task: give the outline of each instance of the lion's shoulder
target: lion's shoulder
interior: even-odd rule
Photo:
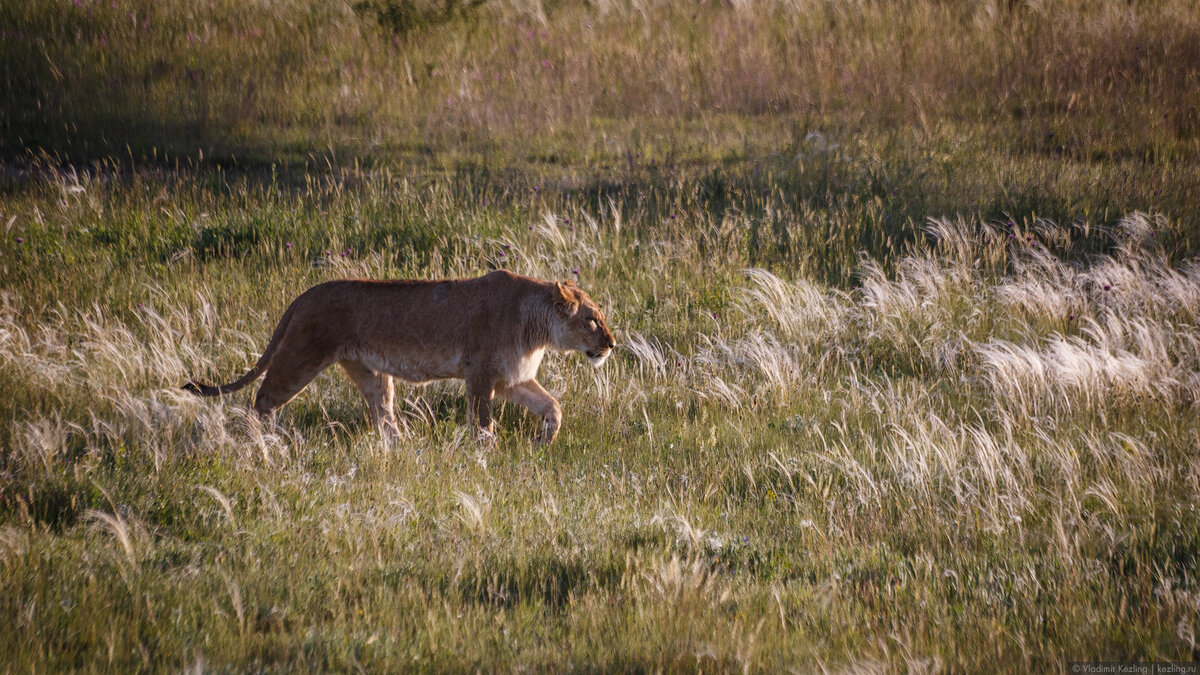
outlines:
[[[492,280],[514,280],[528,277],[524,277],[504,268],[499,268],[491,271],[480,278]]]

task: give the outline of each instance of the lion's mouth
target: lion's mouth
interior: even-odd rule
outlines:
[[[612,351],[610,348],[602,351],[592,350],[586,351],[585,353],[593,365],[598,368],[605,362]]]

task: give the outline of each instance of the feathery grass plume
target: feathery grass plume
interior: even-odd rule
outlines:
[[[202,653],[197,652],[196,656],[189,665],[185,666],[181,671],[183,675],[202,675],[206,670],[207,662]]]
[[[684,514],[676,513],[670,515],[656,514],[650,523],[662,526],[676,535],[679,543],[683,544],[682,548],[697,556],[718,554],[724,544],[721,538],[699,527],[693,526]]]
[[[231,529],[236,532],[238,529],[237,520],[234,514],[233,507],[231,500],[214,487],[203,485],[198,485],[197,489],[208,493],[218,504],[224,513]]]
[[[1027,452],[1016,443],[1010,430],[999,439],[981,425],[954,426],[936,415],[915,416],[905,412],[892,428],[883,455],[887,460],[881,465],[888,470],[878,475],[876,481],[882,485],[889,485],[892,493],[914,495],[914,507],[930,514],[932,522],[948,522],[964,517],[978,520],[984,530],[998,534],[1027,515],[1035,498],[1027,490],[1034,483]]]
[[[638,361],[640,370],[644,373],[644,369],[648,366],[653,377],[661,377],[666,373],[668,361],[666,353],[667,349],[654,337],[647,338],[635,331],[629,333],[623,340],[622,348],[632,354]]]
[[[14,304],[19,301],[7,292],[0,296],[0,357],[6,367],[14,369],[26,380],[52,391],[70,377],[72,369],[66,362],[66,348],[59,336],[50,326],[41,326],[38,338],[32,337],[29,329],[17,322]]]
[[[702,377],[702,383],[697,386],[696,392],[702,398],[716,401],[731,409],[742,408],[747,398],[746,391],[737,384],[730,382],[718,375],[706,372]]]
[[[1003,263],[1008,258],[1006,249],[1001,245],[1004,241],[1003,229],[993,224],[973,222],[963,217],[953,218],[931,218],[926,221],[925,231],[933,240],[931,248],[934,255],[945,264],[949,264],[961,269],[971,269],[982,273],[994,268]]]
[[[1145,315],[1156,316],[1166,320],[1176,316],[1193,320],[1200,314],[1200,279],[1195,262],[1191,261],[1178,269],[1171,268],[1161,255],[1138,251],[1124,257],[1114,258],[1102,258],[1079,274],[1079,281],[1087,287],[1093,303],[1101,310],[1134,317]]]
[[[469,529],[473,534],[484,535],[489,534],[490,530],[487,522],[487,518],[490,511],[490,500],[484,497],[474,496],[455,489],[454,494],[461,508],[457,516]]]
[[[568,240],[564,235],[559,224],[559,218],[554,214],[546,211],[534,227],[535,234],[545,239],[550,246],[552,250],[564,251],[569,248]]]
[[[766,270],[757,268],[742,270],[752,284],[751,288],[741,289],[737,299],[742,310],[751,315],[758,311],[765,313],[782,331],[782,338],[803,345],[836,342],[844,326],[847,315],[848,297],[841,292],[824,290],[811,282],[801,279],[788,283]]]
[[[982,328],[984,316],[980,313],[982,281],[967,265],[951,262],[947,264],[921,254],[901,258],[895,280],[889,279],[884,269],[876,261],[864,260],[860,265],[862,301],[853,313],[854,321],[865,335],[865,343],[871,352],[885,359],[906,363],[910,367],[934,367],[945,373],[959,370],[958,356],[969,352],[973,337]]]
[[[713,370],[707,379],[709,386],[705,391],[720,399],[728,399],[739,390],[760,391],[771,394],[779,402],[786,401],[797,389],[800,384],[812,378],[812,373],[805,370],[803,360],[796,348],[780,342],[774,335],[753,332],[745,337],[732,341],[700,335],[702,346],[695,358],[696,363]],[[715,373],[723,371],[738,380],[733,384]]]
[[[16,421],[11,428],[12,435],[10,449],[11,453],[7,459],[17,468],[39,469],[46,474],[62,468],[63,461],[72,451],[72,447],[82,435],[82,429],[77,425],[63,420],[59,412],[49,417],[23,421]]]
[[[92,529],[106,532],[114,538],[120,545],[126,560],[132,567],[136,567],[138,562],[137,547],[135,540],[135,527],[124,517],[118,513],[108,513],[94,509],[88,509],[83,514],[84,519],[92,523]]]
[[[28,550],[29,540],[29,536],[18,528],[8,525],[0,527],[0,563],[7,563],[11,560],[23,556]]]
[[[1137,397],[1153,397],[1172,407],[1186,389],[1185,382],[1197,362],[1190,360],[1179,365],[1169,346],[1169,338],[1161,326],[1137,319],[1128,321],[1109,313],[1104,324],[1090,319],[1084,322],[1084,336],[1050,336],[1040,347],[997,340],[976,346],[976,351],[984,367],[983,374],[996,394],[1026,410],[1068,412],[1076,402],[1089,406],[1102,406],[1113,403],[1128,403]],[[1196,336],[1188,335],[1187,344],[1195,344]]]
[[[1161,236],[1170,231],[1171,227],[1170,221],[1164,213],[1153,214],[1139,211],[1135,211],[1122,217],[1118,223],[1114,234],[1119,257],[1133,257],[1142,252],[1153,249],[1161,240]]]
[[[686,615],[689,609],[695,611],[714,603],[721,603],[729,598],[731,591],[728,584],[715,573],[711,564],[700,556],[692,556],[688,559],[683,559],[673,553],[669,558],[665,557],[652,561],[650,568],[639,575],[645,600],[663,604]]]
[[[1022,310],[1026,321],[1048,322],[1058,324],[1070,318],[1083,316],[1090,311],[1091,301],[1077,270],[1062,261],[1047,249],[1039,248],[1014,256],[1012,260],[1013,274],[996,281],[993,289],[994,297],[1005,306]]]
[[[225,588],[227,594],[236,619],[239,633],[245,633],[246,623],[245,608],[241,588],[240,586],[228,572],[221,570],[220,574],[224,582]],[[226,613],[221,612],[222,616]]]

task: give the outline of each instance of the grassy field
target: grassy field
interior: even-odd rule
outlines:
[[[1194,660],[1200,653],[1200,514],[1200,6],[1195,2],[579,2],[408,2],[35,0],[0,2],[0,665],[6,670],[430,671],[1056,671],[1072,660]],[[471,441],[460,382],[404,389],[405,439],[388,448],[371,432],[358,393],[333,369],[266,423],[247,413],[250,390],[224,401],[195,399],[177,388],[190,377],[227,381],[254,362],[285,306],[306,287],[326,279],[470,277],[499,267],[543,278],[575,278],[607,311],[621,348],[600,371],[578,356],[549,356],[540,379],[563,402],[564,428],[553,447],[531,444],[538,423],[515,406],[501,408],[494,450]]]

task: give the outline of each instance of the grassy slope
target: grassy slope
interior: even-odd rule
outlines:
[[[5,4],[0,75],[5,83],[0,258],[0,444],[0,652],[11,665],[54,667],[381,668],[810,669],[820,666],[1029,670],[1083,657],[1194,658],[1196,650],[1197,461],[1200,279],[1197,274],[1197,12],[1188,1],[1096,9],[1068,3],[1016,10],[921,2],[847,9],[818,3],[795,9],[564,4],[547,14],[515,2],[396,39],[346,8],[279,2],[245,11],[220,3],[84,3]],[[597,373],[572,356],[548,360],[542,379],[563,398],[567,426],[550,450],[529,445],[535,424],[513,407],[502,410],[500,448],[483,454],[466,439],[459,385],[411,390],[409,436],[398,449],[378,445],[345,378],[331,371],[264,428],[238,404],[191,400],[173,389],[188,376],[227,377],[249,364],[287,302],[306,285],[337,276],[470,276],[498,265],[545,277],[578,277],[609,310],[626,350]]]

